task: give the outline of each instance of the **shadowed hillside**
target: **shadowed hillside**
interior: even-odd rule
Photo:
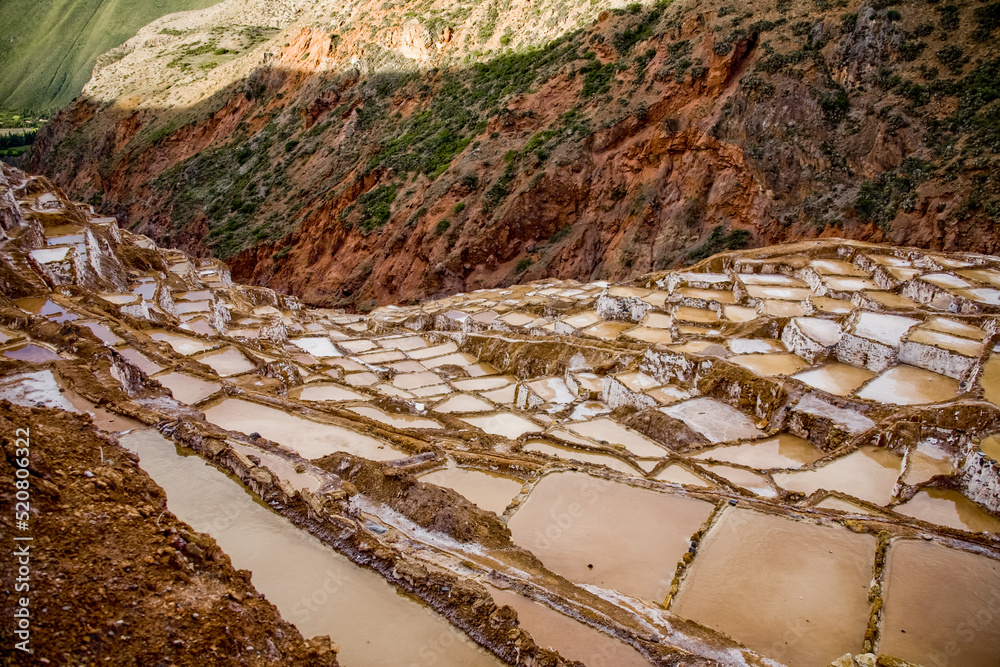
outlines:
[[[872,0],[825,3],[758,0],[738,6],[718,0],[631,5],[609,11],[551,0],[541,3],[310,4],[294,17],[262,17],[255,26],[228,17],[225,2],[165,43],[160,39],[169,24],[157,23],[126,44],[127,53],[89,82],[83,99],[63,111],[36,144],[30,168],[44,171],[69,190],[162,242],[228,260],[238,277],[301,295],[309,303],[359,307],[549,277],[623,280],[733,248],[832,235],[942,249],[998,251],[997,110],[999,61],[991,53],[998,3],[937,4]]]

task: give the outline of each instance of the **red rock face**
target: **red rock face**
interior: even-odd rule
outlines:
[[[933,61],[932,51],[904,63],[899,48],[931,14],[915,8],[898,19],[854,1],[845,9],[753,7],[753,19],[734,20],[723,7],[682,5],[652,23],[647,37],[623,50],[621,39],[644,15],[604,13],[593,26],[568,39],[578,54],[507,96],[486,114],[442,174],[408,174],[377,159],[419,113],[432,112],[445,84],[472,75],[429,70],[383,90],[379,79],[343,65],[363,57],[371,45],[345,28],[342,39],[315,28],[293,26],[277,37],[265,63],[244,80],[221,80],[193,109],[156,111],[124,97],[103,109],[83,98],[59,114],[39,141],[28,168],[44,172],[79,199],[101,194],[102,207],[158,240],[197,255],[217,254],[232,265],[234,277],[296,294],[310,304],[366,307],[542,277],[622,280],[688,262],[719,228],[724,250],[726,243],[760,245],[831,236],[947,250],[1000,252],[1000,238],[992,227],[1000,191],[990,175],[991,152],[956,163],[927,130],[960,108],[960,95],[932,95],[925,105],[908,102],[899,81],[917,82]],[[428,64],[464,48],[451,33],[439,40],[411,21],[387,33],[388,46]],[[396,188],[387,220],[368,233],[361,230],[362,196],[384,185]],[[266,164],[236,196],[230,186],[247,168],[237,158],[208,172],[203,165],[219,152],[265,154]],[[616,64],[606,92],[588,95],[589,67]],[[988,47],[967,37],[973,27],[971,9],[968,24],[948,35],[974,56]],[[972,63],[950,78],[959,94],[974,69]],[[490,195],[506,173],[506,197]],[[970,136],[958,134],[954,146],[974,145]],[[873,206],[858,204],[871,191]],[[923,172],[906,166],[916,157]]]

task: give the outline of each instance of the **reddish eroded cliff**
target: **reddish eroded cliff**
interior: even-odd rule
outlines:
[[[393,7],[362,4],[325,25],[315,3],[257,47],[232,37],[239,57],[221,64],[198,61],[198,46],[145,55],[147,60],[207,71],[181,83],[128,84],[102,70],[79,101],[58,116],[36,147],[31,167],[45,172],[75,196],[92,199],[140,232],[198,255],[213,253],[229,261],[236,277],[302,296],[309,304],[366,307],[542,277],[625,280],[730,247],[762,245],[818,236],[837,236],[950,250],[998,252],[996,162],[987,82],[996,68],[974,4],[947,11],[922,2],[849,1],[843,6],[763,0],[741,6],[683,1],[601,13],[594,22],[572,32],[572,16],[548,31],[555,40],[539,48],[526,39],[525,21],[542,21],[519,5],[494,15],[494,31],[486,36],[471,17],[448,24],[403,16]]]

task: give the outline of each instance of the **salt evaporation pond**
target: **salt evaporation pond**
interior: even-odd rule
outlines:
[[[430,609],[401,594],[376,573],[363,569],[260,504],[255,497],[196,456],[181,456],[173,443],[154,431],[144,430],[123,437],[120,443],[140,455],[140,465],[167,493],[169,509],[195,529],[212,535],[237,568],[251,570],[253,585],[274,604],[285,619],[295,624],[305,637],[328,635],[336,638],[342,663],[375,667],[396,667],[403,665],[462,667],[485,667],[503,664]]]

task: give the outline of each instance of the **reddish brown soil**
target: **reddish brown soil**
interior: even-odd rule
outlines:
[[[114,439],[93,429],[88,418],[53,410],[23,408],[0,403],[0,430],[4,456],[0,462],[0,525],[4,537],[2,568],[3,664],[29,664],[30,658],[13,649],[11,618],[15,597],[30,595],[32,664],[97,665],[324,665],[337,666],[336,649],[326,637],[306,641],[251,584],[249,572],[236,569],[210,536],[194,532],[167,509],[165,494]],[[31,514],[29,533],[14,530],[14,465],[16,428],[30,427]],[[15,594],[10,535],[32,535],[30,546],[30,592]]]

